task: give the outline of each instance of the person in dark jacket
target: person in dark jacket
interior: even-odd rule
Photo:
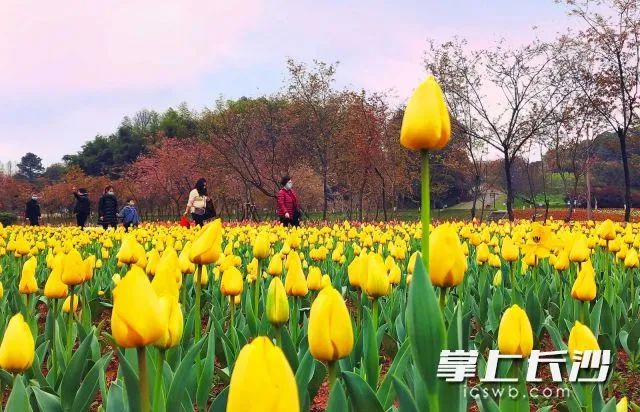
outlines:
[[[127,199],[127,203],[120,212],[119,215],[122,219],[125,230],[127,232],[131,226],[137,227],[140,221],[139,216],[135,207],[135,202],[131,199]]]
[[[99,222],[105,230],[110,226],[114,228],[118,227],[117,226],[118,210],[118,202],[116,197],[112,186],[107,186],[104,191],[103,196],[99,199],[98,210]]]
[[[38,202],[38,198],[37,195],[33,194],[30,200],[26,203],[25,216],[29,221],[31,226],[39,226],[39,219],[41,215],[40,206]]]
[[[300,214],[297,196],[293,189],[293,184],[289,176],[284,176],[281,180],[282,187],[277,194],[277,213],[281,223],[285,226],[299,226],[300,222]]]
[[[78,191],[74,186],[73,190],[73,194],[76,200],[73,212],[76,216],[77,225],[83,229],[90,214],[91,210],[88,192],[85,188],[80,188]]]

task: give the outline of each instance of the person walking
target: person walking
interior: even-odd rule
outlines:
[[[183,214],[184,217],[190,212],[193,220],[197,226],[202,226],[205,221],[215,216],[215,213],[212,202],[207,193],[207,183],[205,178],[199,178],[193,189],[190,191],[186,209]]]
[[[76,200],[73,212],[76,216],[76,221],[78,226],[83,230],[91,211],[90,203],[87,189],[81,187],[78,191],[75,186],[73,188],[73,194]]]
[[[99,222],[105,230],[109,227],[117,228],[118,203],[113,187],[109,185],[104,189],[103,196],[99,199],[98,210]]]
[[[130,226],[138,227],[139,223],[139,216],[135,207],[135,203],[133,199],[127,199],[127,203],[120,212],[119,215],[122,219],[125,230],[127,233]]]
[[[29,220],[31,226],[39,226],[39,220],[41,213],[40,206],[38,202],[38,198],[36,194],[33,194],[30,200],[26,202],[25,214],[25,218]]]
[[[281,222],[285,227],[290,226],[300,226],[300,214],[298,200],[297,196],[293,189],[293,182],[289,176],[284,176],[281,180],[281,188],[278,192],[277,197],[277,214]]]

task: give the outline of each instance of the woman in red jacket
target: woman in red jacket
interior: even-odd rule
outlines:
[[[300,215],[297,196],[293,189],[293,184],[289,176],[284,176],[281,181],[282,188],[279,191],[277,195],[277,213],[281,223],[285,226],[299,226]]]

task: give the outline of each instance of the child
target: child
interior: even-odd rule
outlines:
[[[124,229],[128,232],[130,226],[138,227],[139,223],[139,217],[137,212],[135,208],[135,202],[131,199],[127,199],[127,203],[125,207],[121,210],[119,214],[123,221]]]

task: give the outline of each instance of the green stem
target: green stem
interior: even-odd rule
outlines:
[[[515,262],[511,261],[509,262],[510,270],[511,290],[512,297],[512,301],[511,303],[512,305],[516,303],[516,276],[514,268],[514,263]]]
[[[142,412],[150,412],[150,406],[149,389],[147,372],[146,359],[146,351],[144,346],[137,348],[137,352],[139,375],[140,408]]]
[[[441,287],[443,288],[440,288],[439,302],[441,311],[443,314],[444,316],[444,311],[446,304],[447,292],[447,288],[445,287]]]
[[[423,261],[428,273],[429,269],[429,229],[431,220],[430,211],[430,177],[429,154],[427,150],[421,150],[421,157],[422,163],[421,170],[422,173],[421,178],[421,220],[422,230],[421,245]]]
[[[261,277],[262,265],[262,261],[260,258],[258,261],[257,271],[257,275],[254,284],[254,311],[257,319],[259,316],[259,311],[258,307],[259,305],[260,289]]]
[[[373,319],[374,331],[378,331],[379,313],[379,305],[378,298],[374,298],[372,304],[372,313]]]
[[[234,323],[235,305],[235,298],[234,296],[230,296],[230,319],[229,328],[230,328],[234,327]]]
[[[589,303],[588,301],[579,302],[581,303],[580,320],[580,322],[589,327],[590,327],[589,318]]]
[[[73,327],[73,311],[74,291],[74,287],[72,284],[70,287],[70,310],[68,314],[67,340],[67,357],[68,361],[71,358],[73,341],[72,331]]]
[[[331,390],[336,382],[338,369],[337,367],[337,363],[334,361],[329,361],[327,364],[328,372],[328,376],[329,392],[331,392]]]
[[[163,349],[159,349],[158,361],[158,365],[156,373],[155,380],[153,398],[153,404],[156,409],[161,405],[162,398],[164,395],[163,367],[165,359],[166,351]]]
[[[275,331],[276,343],[278,347],[282,348],[282,336],[281,325],[275,325]]]
[[[56,336],[57,314],[57,299],[52,299],[52,306],[51,310],[53,311],[53,323],[52,330],[51,357],[51,369],[48,373],[53,373],[54,379],[57,375],[56,366]],[[54,381],[55,383],[55,378]],[[1,393],[1,388],[0,391]],[[0,404],[1,406],[1,401]]]
[[[200,263],[197,267],[194,288],[195,286],[195,305],[194,328],[194,342],[198,342],[201,337],[201,309],[200,305],[201,295],[201,280],[202,266]],[[196,370],[199,377],[201,368],[201,362],[199,354],[196,358]]]

